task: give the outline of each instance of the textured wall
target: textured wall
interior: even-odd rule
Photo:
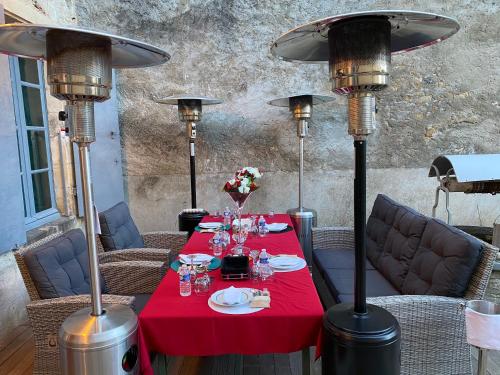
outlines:
[[[74,4],[79,23],[139,38],[163,47],[172,54],[172,61],[160,67],[124,71],[119,75],[120,109],[125,172],[128,185],[129,200],[138,224],[144,229],[176,228],[175,213],[189,204],[188,151],[184,127],[178,122],[175,108],[154,103],[151,97],[182,93],[197,93],[223,98],[225,104],[206,108],[198,133],[198,181],[199,205],[212,209],[226,204],[227,200],[218,190],[224,181],[238,166],[247,164],[262,167],[267,173],[262,183],[264,187],[250,200],[249,209],[282,210],[296,205],[296,171],[298,167],[298,147],[293,124],[287,110],[268,106],[265,102],[274,97],[308,91],[329,94],[328,66],[310,66],[281,62],[270,55],[268,47],[270,41],[292,27],[312,19],[332,14],[368,9],[395,8],[432,11],[456,17],[463,27],[458,35],[436,46],[393,58],[392,86],[379,95],[379,129],[369,140],[370,200],[380,191],[390,193],[397,199],[429,213],[432,202],[435,182],[426,177],[426,171],[435,156],[444,153],[475,153],[498,152],[500,144],[498,117],[500,113],[498,99],[500,55],[499,42],[499,5],[492,1],[358,1],[213,1],[119,1],[103,0],[98,8],[87,0]],[[352,142],[346,131],[346,98],[338,97],[335,103],[316,107],[309,137],[306,143],[306,205],[319,209],[319,225],[352,223]],[[456,222],[489,224],[500,211],[496,198],[455,194],[452,198]]]

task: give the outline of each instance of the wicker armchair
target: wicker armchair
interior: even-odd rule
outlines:
[[[35,248],[61,235],[54,234],[28,246],[22,247],[13,252],[31,301],[27,306],[28,316],[33,330],[35,345],[34,367],[33,374],[48,375],[60,374],[58,339],[58,332],[61,325],[67,316],[80,309],[91,305],[90,295],[78,295],[48,299],[41,299],[24,259],[25,253],[31,249]],[[168,263],[156,261],[126,261],[122,262],[108,263],[101,264],[100,270],[110,294],[102,295],[102,304],[122,304],[134,307],[134,295],[141,294],[150,294],[155,290],[165,273]]]
[[[146,248],[130,248],[121,250],[105,251],[99,236],[98,237],[96,243],[100,263],[128,261],[169,261],[169,263],[175,260],[180,251],[188,240],[188,232],[182,232],[156,231],[158,232],[153,232],[141,233]]]
[[[173,261],[188,239],[188,232],[174,232],[160,231],[156,232],[140,233],[130,213],[130,210],[125,202],[118,202],[117,204],[99,213],[99,219],[101,223],[102,234],[98,236],[97,243],[101,261],[145,260],[162,261],[169,259]],[[105,250],[110,250],[105,253]]]
[[[464,298],[455,298],[427,295],[402,295],[367,298],[367,302],[385,308],[395,316],[400,324],[402,332],[402,341],[401,374],[422,375],[438,374],[443,375],[471,374],[471,352],[466,340],[464,307],[467,300],[482,299],[485,293],[499,249],[483,242],[484,249],[479,263],[470,281]],[[313,228],[313,243],[315,249],[332,249],[337,248],[354,250],[354,233],[351,228],[327,227],[327,228]]]

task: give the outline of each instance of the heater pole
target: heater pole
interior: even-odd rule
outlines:
[[[196,176],[195,155],[195,141],[194,139],[190,139],[189,143],[190,151],[190,167],[191,189],[191,198],[192,208],[196,208],[197,204],[196,199]]]
[[[303,184],[304,162],[304,138],[300,136],[299,141],[299,209],[301,213],[303,210]]]
[[[366,140],[354,140],[355,154],[355,169],[354,192],[354,218],[355,254],[355,300],[354,311],[359,314],[366,314],[367,310],[366,301],[366,246],[365,242],[366,236]]]
[[[98,263],[96,246],[95,225],[94,204],[90,165],[90,143],[77,143],[79,150],[80,169],[83,194],[85,224],[90,267],[91,299],[92,311],[92,315],[97,316],[102,315],[101,286],[100,284]]]

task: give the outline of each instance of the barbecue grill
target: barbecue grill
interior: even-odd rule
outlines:
[[[400,328],[395,318],[386,310],[366,303],[366,251],[365,247],[366,225],[366,148],[367,136],[375,130],[375,93],[388,86],[391,66],[391,55],[431,45],[447,38],[458,31],[460,25],[453,19],[429,13],[387,10],[381,10],[340,15],[317,20],[291,30],[283,35],[271,45],[271,52],[285,60],[311,63],[328,61],[333,92],[348,96],[348,132],[354,137],[355,158],[354,205],[355,259],[355,285],[354,304],[338,304],[329,309],[324,317],[323,374],[400,374]]]
[[[429,172],[429,177],[436,177],[440,185],[436,188],[435,201],[432,211],[432,216],[435,217],[439,201],[440,190],[445,193],[445,206],[447,214],[447,223],[451,224],[451,213],[449,207],[449,192],[462,192],[468,194],[488,193],[494,195],[500,192],[500,154],[477,154],[473,155],[443,155],[436,158],[431,165]]]
[[[91,308],[83,309],[69,316],[63,324],[59,333],[62,368],[63,372],[69,374],[114,374],[137,373],[137,317],[131,309],[125,306],[102,306],[96,247],[94,205],[90,166],[90,144],[95,141],[94,102],[101,102],[109,99],[112,83],[112,68],[128,68],[157,65],[166,62],[170,57],[167,53],[153,46],[129,39],[107,34],[79,28],[20,24],[0,25],[0,52],[12,55],[47,60],[47,77],[51,94],[58,99],[66,101],[70,139],[78,145],[84,205],[84,215],[90,267],[91,295]]]
[[[312,115],[314,105],[333,101],[335,97],[307,94],[288,97],[271,100],[268,104],[281,107],[288,107],[293,116],[297,121],[297,135],[299,139],[299,204],[298,208],[289,209],[287,212],[291,217],[307,263],[311,265],[312,251],[312,227],[317,226],[317,211],[303,207],[303,193],[304,149],[304,139],[308,134],[309,125],[308,122]]]
[[[193,233],[194,229],[208,212],[205,209],[197,208],[196,189],[196,170],[195,155],[196,123],[200,121],[202,117],[202,105],[213,105],[222,103],[222,100],[200,96],[184,95],[172,96],[161,99],[156,99],[157,103],[173,105],[177,105],[179,117],[180,121],[185,122],[189,141],[190,161],[191,204],[192,208],[183,210],[178,216],[179,226],[179,231],[188,231],[190,236]]]

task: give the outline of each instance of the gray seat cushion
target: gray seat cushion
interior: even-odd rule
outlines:
[[[472,274],[478,263],[482,250],[482,244],[473,237],[436,219],[429,219],[423,234],[420,245],[410,265],[409,271],[402,288],[403,294],[438,295],[452,297],[463,297]]]
[[[99,218],[101,229],[100,239],[105,251],[119,250],[131,248],[144,248],[144,242],[130,214],[129,209],[125,202],[119,202],[119,203],[105,211],[99,213]]]
[[[149,300],[151,296],[151,294],[138,294],[134,295],[135,298],[133,306],[133,310],[138,314],[142,311]]]
[[[354,294],[354,270],[344,269],[327,269],[324,273],[324,278],[327,286],[333,296],[337,302],[345,302],[346,296]],[[376,270],[367,270],[366,275],[366,289],[368,297],[388,296],[401,294],[397,289],[393,287],[391,283],[385,279],[383,275]],[[344,301],[340,301],[343,297]]]
[[[313,249],[313,261],[322,275],[326,269],[354,269],[355,262],[354,257],[354,250],[350,249]],[[366,269],[371,270],[375,269],[368,259],[366,259]]]
[[[79,229],[73,229],[58,237],[36,248],[27,251],[24,255],[24,260],[28,268],[30,275],[41,298],[45,299],[84,294],[90,294],[90,279],[89,264],[86,240],[83,232]],[[102,293],[106,292],[106,290],[103,279],[101,278]]]
[[[387,235],[383,252],[379,260],[377,268],[384,276],[388,280],[400,291],[408,272],[410,263],[416,252],[421,241],[422,235],[427,223],[428,218],[405,206],[400,206],[397,211],[394,222]]]
[[[371,213],[368,219],[366,229],[366,247],[367,257],[376,268],[378,268],[378,262],[383,252],[388,233],[392,227],[396,216],[397,210],[402,206],[397,203],[383,194],[379,194],[376,199]]]

